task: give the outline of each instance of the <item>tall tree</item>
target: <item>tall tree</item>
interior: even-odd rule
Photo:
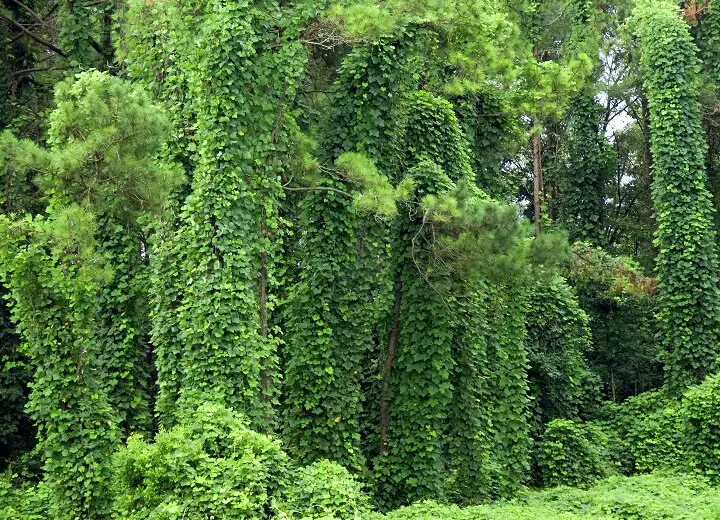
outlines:
[[[706,145],[701,123],[698,98],[698,73],[700,65],[688,27],[675,4],[663,1],[639,3],[634,14],[635,30],[640,49],[642,71],[650,109],[650,130],[654,169],[653,200],[658,226],[656,241],[658,245],[657,270],[659,280],[658,311],[659,336],[666,353],[666,379],[671,390],[678,393],[686,386],[699,382],[708,374],[716,371],[718,359],[720,304],[717,249],[712,222],[712,200],[706,185],[705,163]]]
[[[390,279],[387,268],[387,224],[359,211],[353,200],[340,192],[357,192],[363,185],[331,168],[321,179],[322,188],[306,187],[310,194],[302,203],[302,247],[299,280],[290,290],[287,309],[287,343],[295,346],[286,354],[286,410],[284,432],[288,445],[302,460],[328,457],[356,468],[365,456],[359,449],[363,434],[360,430],[361,409],[364,398],[361,387],[363,368],[377,353],[378,325],[387,300]],[[393,157],[401,129],[402,112],[398,108],[412,83],[411,41],[404,38],[387,39],[354,50],[344,58],[335,86],[337,90],[321,144],[321,154],[334,163],[342,157],[346,166],[373,171],[377,164],[385,176],[393,174]],[[353,153],[364,153],[366,160],[353,157]],[[330,186],[336,191],[319,191]]]
[[[600,107],[591,92],[586,91],[575,97],[569,109],[565,136],[565,149],[567,164],[561,167],[560,192],[558,201],[559,219],[567,226],[571,240],[586,240],[598,246],[603,243],[605,227],[605,209],[606,187],[611,177],[614,164],[612,150],[602,131],[600,116]]]
[[[273,0],[225,2],[211,0],[186,6],[165,7],[137,1],[129,18],[129,33],[144,36],[142,52],[134,52],[131,73],[147,78],[144,64],[159,68],[165,57],[159,31],[170,30],[170,44],[178,57],[180,69],[164,79],[186,85],[192,102],[180,107],[191,112],[179,119],[194,120],[193,148],[184,150],[185,162],[194,166],[190,195],[183,205],[177,229],[171,229],[158,246],[154,294],[153,340],[157,349],[159,386],[158,410],[164,424],[174,424],[186,409],[208,399],[250,415],[258,428],[269,428],[277,395],[277,339],[268,326],[273,303],[270,292],[274,274],[278,202],[282,194],[279,157],[287,145],[288,111],[307,59],[297,36],[298,20],[291,8]],[[164,22],[152,27],[149,34],[144,25],[148,17],[155,17]],[[177,103],[171,87],[169,100]]]
[[[37,427],[47,480],[52,493],[51,512],[58,518],[95,518],[107,514],[109,505],[108,484],[111,452],[120,439],[118,425],[138,403],[132,397],[137,385],[132,345],[110,338],[98,305],[121,291],[111,262],[103,253],[100,241],[108,236],[99,229],[97,215],[132,224],[145,211],[161,207],[168,192],[175,182],[173,172],[154,163],[168,125],[159,108],[151,104],[146,94],[113,77],[95,71],[79,75],[76,82],[63,82],[56,91],[56,108],[51,115],[47,149],[19,141],[7,133],[0,136],[7,155],[14,163],[29,164],[41,174],[38,181],[48,202],[47,216],[16,218],[1,216],[3,242],[0,273],[9,290],[13,318],[23,338],[24,347],[35,369],[28,409]]]

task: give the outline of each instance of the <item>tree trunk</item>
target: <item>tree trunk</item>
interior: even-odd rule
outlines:
[[[648,100],[644,94],[640,98],[641,102],[642,118],[641,127],[643,132],[644,154],[646,166],[651,180],[652,176],[653,159],[651,151],[650,132],[650,116]]]
[[[532,153],[533,161],[533,200],[535,236],[539,236],[541,232],[541,198],[542,186],[541,153],[541,136],[538,134],[533,137],[532,145],[533,145]]]

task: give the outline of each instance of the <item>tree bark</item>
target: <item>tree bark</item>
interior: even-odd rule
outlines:
[[[541,232],[541,203],[542,181],[541,150],[541,138],[539,134],[533,136],[532,145],[533,171],[533,207],[535,236],[539,236]]]
[[[650,132],[650,115],[647,97],[643,94],[640,98],[641,102],[642,118],[641,127],[643,131],[644,155],[647,170],[651,179],[652,179],[653,159],[651,151]]]

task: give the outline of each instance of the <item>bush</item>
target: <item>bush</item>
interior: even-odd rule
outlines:
[[[590,423],[584,425],[562,419],[557,419],[548,423],[538,450],[538,464],[541,483],[545,486],[572,485],[587,485],[598,479],[606,476],[610,473],[609,466],[604,455],[604,448],[607,442],[606,437],[598,427]]]
[[[116,514],[125,520],[167,520],[195,518],[263,519],[276,512],[272,499],[284,487],[288,461],[278,442],[248,429],[245,419],[222,407],[214,405],[202,405],[186,424],[159,433],[154,443],[149,443],[138,436],[130,436],[126,447],[116,457]]]
[[[610,405],[607,410],[611,418],[610,423],[621,439],[625,459],[621,463],[628,471],[646,473],[658,470],[679,468],[683,465],[682,430],[680,419],[680,403],[668,398],[662,391],[651,391],[629,399],[621,405]]]
[[[706,378],[702,384],[688,389],[683,398],[681,411],[682,431],[687,462],[693,467],[702,471],[708,476],[716,481],[720,480],[720,373]]]
[[[527,331],[525,342],[529,363],[528,379],[531,393],[535,401],[534,420],[537,431],[542,431],[542,426],[554,419],[565,419],[582,420],[590,416],[600,403],[600,381],[587,364],[586,356],[591,346],[591,332],[588,326],[588,316],[579,306],[577,298],[573,291],[562,278],[557,277],[549,282],[538,283],[529,293],[528,312],[525,322]]]
[[[20,481],[15,474],[0,475],[0,518],[11,520],[45,520],[49,517],[47,513],[50,507],[50,493],[46,484],[42,483],[38,485]]]
[[[305,519],[309,520],[338,518],[339,519],[363,519],[369,512],[369,500],[363,491],[359,482],[355,480],[345,468],[333,462],[322,460],[310,465],[299,469],[286,490],[285,499],[280,508],[283,512],[280,518]]]

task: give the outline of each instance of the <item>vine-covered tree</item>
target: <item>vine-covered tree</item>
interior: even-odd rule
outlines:
[[[294,1],[268,0],[5,0],[0,9],[0,518],[80,520],[218,518],[553,518],[641,516],[711,518],[717,508],[718,443],[717,390],[719,311],[717,244],[718,129],[718,7],[688,0],[681,8],[664,0],[613,1],[361,0]],[[595,486],[587,490],[528,491],[557,484]]]
[[[8,133],[1,135],[7,150],[6,160],[26,165],[41,173],[38,182],[48,203],[47,215],[1,218],[3,247],[0,271],[9,291],[12,315],[34,369],[28,410],[38,429],[38,439],[51,492],[51,512],[58,518],[97,517],[109,513],[108,481],[110,476],[110,456],[120,437],[120,428],[148,419],[143,377],[137,378],[138,347],[124,334],[135,335],[128,323],[118,332],[102,317],[100,305],[137,295],[127,287],[136,282],[104,254],[112,220],[132,226],[143,212],[161,209],[165,195],[177,180],[173,171],[154,164],[168,124],[159,108],[151,103],[145,93],[116,78],[93,71],[58,86],[48,137],[49,149],[18,141]]]
[[[658,307],[658,322],[661,341],[667,352],[666,370],[668,383],[675,393],[691,384],[700,382],[704,376],[715,371],[718,352],[718,319],[720,311],[720,290],[718,286],[718,272],[717,248],[712,222],[711,197],[706,185],[705,161],[706,145],[700,118],[697,88],[699,65],[697,51],[687,26],[674,6],[668,3],[639,3],[635,17],[650,113],[650,128],[654,171],[653,200],[658,226],[656,241],[659,248],[656,263],[659,282]]]

